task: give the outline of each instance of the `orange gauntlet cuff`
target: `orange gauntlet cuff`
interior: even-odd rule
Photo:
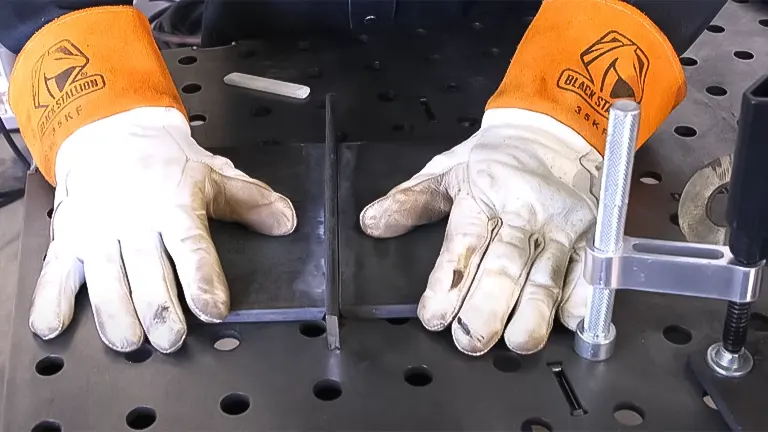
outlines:
[[[10,80],[9,100],[18,122],[20,130],[40,171],[49,182],[55,185],[55,164],[57,152],[63,141],[82,126],[118,113],[145,106],[173,107],[184,113],[183,105],[161,55],[155,44],[148,21],[139,11],[132,7],[97,7],[70,13],[46,25],[29,40],[17,58]]]
[[[648,18],[628,4],[618,0],[544,0],[540,9],[523,38],[500,86],[485,108],[521,108],[549,115],[575,130],[602,154],[604,150],[608,111],[612,101],[621,98],[632,99],[641,104],[641,119],[638,141],[638,147],[647,140],[671,112],[685,98],[686,88],[685,77],[674,49],[664,35]]]

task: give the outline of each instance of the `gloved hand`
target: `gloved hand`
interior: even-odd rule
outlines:
[[[107,346],[122,353],[140,347],[145,335],[161,353],[179,349],[186,334],[186,322],[178,300],[174,266],[188,306],[204,322],[220,322],[229,313],[229,292],[209,231],[207,217],[238,222],[253,230],[270,235],[290,234],[297,222],[291,203],[266,185],[235,169],[231,162],[204,150],[194,141],[180,101],[144,17],[132,7],[104,7],[71,13],[43,28],[29,41],[18,58],[11,81],[10,99],[24,137],[43,175],[56,186],[50,243],[33,296],[29,322],[31,330],[45,340],[62,333],[73,317],[75,294],[86,281],[98,333]]]
[[[174,271],[175,267],[187,304],[195,315],[205,322],[221,322],[229,313],[229,291],[209,231],[207,218],[238,222],[255,231],[269,235],[286,235],[294,229],[297,220],[291,202],[260,182],[235,169],[230,160],[206,152],[191,138],[188,122],[180,112],[173,108],[145,107],[114,115],[82,127],[68,138],[59,150],[56,165],[57,184],[52,218],[51,241],[34,294],[29,323],[31,330],[44,339],[55,337],[63,331],[73,316],[75,294],[86,280],[97,329],[105,344],[118,351],[130,351],[141,345],[145,331],[153,346],[162,352],[172,352],[179,348],[186,334],[186,323],[178,300]]]
[[[585,312],[588,287],[581,277],[585,240],[595,218],[599,183],[597,178],[603,149],[610,101],[624,97],[641,103],[640,143],[646,140],[685,95],[685,80],[672,46],[655,26],[637,10],[618,0],[545,0],[520,45],[501,85],[489,102],[480,130],[461,145],[433,159],[422,171],[364,209],[360,217],[361,228],[371,236],[385,238],[401,235],[416,227],[450,215],[443,246],[418,307],[418,317],[428,330],[439,331],[450,325],[454,341],[462,352],[478,356],[488,351],[503,335],[508,348],[522,354],[534,353],[545,345],[557,310],[565,326],[573,330]]]

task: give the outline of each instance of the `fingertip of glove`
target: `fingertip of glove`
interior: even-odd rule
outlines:
[[[504,335],[505,343],[509,349],[518,354],[525,355],[533,354],[541,350],[545,346],[548,335],[543,336],[535,334],[514,332],[507,330]]]
[[[463,353],[472,356],[479,356],[484,354],[490,350],[495,343],[495,341],[486,339],[477,333],[472,331],[470,327],[459,317],[452,323],[451,330],[454,343],[459,350]]]
[[[359,216],[359,223],[362,230],[368,235],[374,237],[378,237],[377,235],[380,230],[378,228],[378,222],[379,218],[376,211],[377,203],[384,198],[381,198],[367,205],[361,212]]]
[[[167,339],[163,338],[154,338],[150,337],[149,340],[153,347],[157,350],[164,354],[170,354],[179,350],[184,343],[184,340],[187,336],[187,329],[185,328],[180,332]]]
[[[31,331],[39,337],[44,340],[49,340],[56,337],[64,331],[64,327],[61,323],[57,323],[47,322],[42,323],[37,320],[30,318],[29,323],[29,327]]]
[[[294,206],[290,200],[284,196],[276,193],[277,198],[275,202],[275,215],[273,222],[272,229],[267,234],[274,236],[282,236],[290,234],[294,231],[297,225],[297,218]]]
[[[559,313],[560,322],[567,328],[572,331],[575,331],[579,321],[583,318],[583,314],[575,314],[570,311],[568,307],[561,307]]]
[[[228,296],[201,296],[191,299],[189,306],[197,317],[204,322],[209,323],[220,323],[227,317],[230,311],[230,304]]]
[[[390,204],[391,199],[390,196],[385,196],[373,202],[367,206],[361,211],[359,220],[361,228],[366,235],[376,238],[389,238],[398,236],[407,233],[412,228],[409,224],[398,223],[397,218],[392,217],[393,208]]]

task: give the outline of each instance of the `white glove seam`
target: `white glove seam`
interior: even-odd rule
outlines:
[[[488,218],[486,225],[486,233],[484,241],[470,260],[467,268],[472,271],[465,276],[465,284],[470,283],[463,297],[455,306],[453,312],[444,327],[446,327],[460,315],[462,306],[466,300],[476,288],[484,257],[493,241],[497,238],[503,226],[503,220],[499,217]]]
[[[154,249],[158,260],[161,264],[164,281],[164,286],[167,296],[170,300],[171,306],[174,312],[181,320],[183,333],[180,339],[182,342],[187,333],[187,330],[183,314],[178,303],[177,289],[175,279],[171,274],[170,278],[168,272],[170,265],[169,254],[162,240],[162,236],[160,233],[156,233]],[[182,291],[186,292],[184,285],[182,282]],[[194,309],[194,305],[190,305],[190,308]]]
[[[486,232],[484,241],[477,249],[470,259],[466,267],[466,271],[461,284],[457,289],[464,292],[460,300],[456,302],[450,314],[447,315],[445,322],[439,322],[435,325],[428,325],[422,321],[423,326],[431,331],[441,331],[448,327],[456,318],[460,314],[461,308],[472,289],[473,284],[477,278],[477,273],[488,248],[500,231],[502,221],[499,217],[486,220]]]

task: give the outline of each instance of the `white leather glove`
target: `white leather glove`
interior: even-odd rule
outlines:
[[[124,112],[81,127],[63,142],[56,159],[56,187],[51,229],[51,241],[34,294],[29,323],[31,330],[44,339],[55,337],[67,327],[73,316],[75,294],[86,280],[97,329],[104,343],[114,350],[124,352],[139,348],[146,333],[153,346],[165,353],[176,351],[182,344],[187,328],[178,298],[174,272],[175,267],[187,303],[195,315],[205,322],[220,322],[229,313],[229,292],[209,231],[207,217],[238,222],[255,231],[269,235],[286,235],[295,229],[296,217],[291,202],[264,184],[235,169],[230,161],[205,151],[192,139],[187,119],[173,108],[145,107]]]
[[[418,317],[428,330],[441,331],[452,322],[451,330],[455,344],[464,353],[478,356],[488,351],[500,338],[510,315],[514,314],[504,333],[505,343],[513,351],[526,355],[540,350],[547,340],[557,309],[561,320],[571,330],[585,314],[588,286],[581,276],[586,236],[596,217],[599,154],[575,131],[546,115],[514,108],[500,108],[487,111],[480,130],[460,145],[430,161],[422,171],[364,209],[360,217],[361,228],[370,236],[386,238],[402,235],[419,225],[434,222],[450,214],[442,248],[418,307]]]

